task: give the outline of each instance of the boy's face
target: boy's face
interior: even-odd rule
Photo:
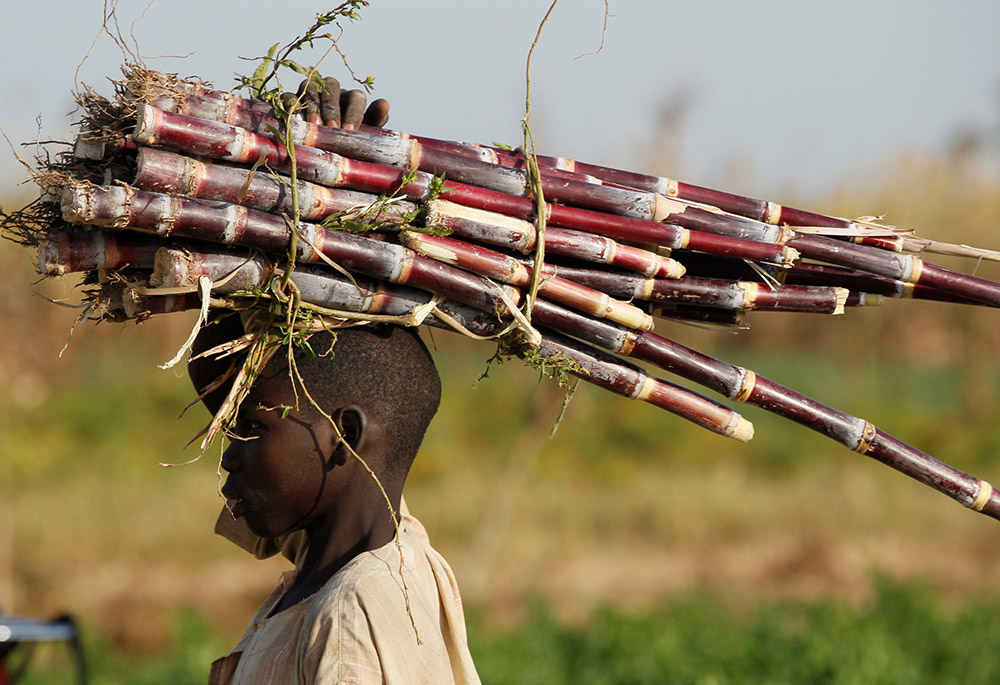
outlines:
[[[234,435],[222,458],[221,466],[229,474],[222,489],[233,517],[244,518],[250,530],[261,537],[274,538],[305,527],[324,509],[323,505],[334,489],[328,482],[331,472],[328,467],[336,441],[334,429],[326,420],[308,411],[297,411],[291,407],[296,402],[286,373],[277,373],[269,377],[261,377],[241,405],[234,428]]]

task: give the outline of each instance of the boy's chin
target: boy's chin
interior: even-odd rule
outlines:
[[[293,532],[294,527],[288,525],[271,519],[267,519],[254,516],[253,512],[246,512],[243,516],[245,522],[250,531],[255,535],[261,538],[272,539],[283,537]]]

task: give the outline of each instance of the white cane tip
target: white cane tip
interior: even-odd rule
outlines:
[[[743,417],[738,417],[738,421],[734,430],[730,436],[731,437],[741,442],[748,442],[754,437],[754,427],[752,423]]]

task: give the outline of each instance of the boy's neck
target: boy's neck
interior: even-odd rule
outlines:
[[[376,497],[361,497],[342,502],[334,511],[310,524],[305,530],[308,543],[305,556],[300,565],[295,582],[275,609],[275,614],[316,593],[329,579],[360,554],[377,549],[389,543],[395,537],[396,529],[384,498],[379,491]],[[399,521],[400,493],[391,491],[387,488],[386,492]]]

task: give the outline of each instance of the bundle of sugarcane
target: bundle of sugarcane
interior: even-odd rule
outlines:
[[[722,435],[745,441],[754,433],[751,424],[724,404],[652,375],[627,359],[645,362],[739,403],[749,403],[800,423],[925,483],[976,510],[1000,519],[1000,491],[896,439],[864,420],[829,407],[752,372],[676,343],[654,331],[654,317],[741,325],[745,311],[756,310],[841,314],[848,307],[877,304],[881,297],[915,297],[1000,308],[1000,284],[926,263],[916,251],[996,258],[997,253],[928,241],[869,220],[848,221],[652,176],[476,145],[415,137],[380,129],[342,130],[279,115],[271,105],[136,69],[119,87],[115,102],[89,94],[82,100],[87,114],[73,152],[38,174],[42,199],[4,220],[8,230],[39,249],[39,268],[46,276],[88,271],[87,316],[127,319],[198,307],[280,312],[269,319],[288,327],[378,321],[443,327],[501,342],[502,350],[634,399],[642,399]]]

